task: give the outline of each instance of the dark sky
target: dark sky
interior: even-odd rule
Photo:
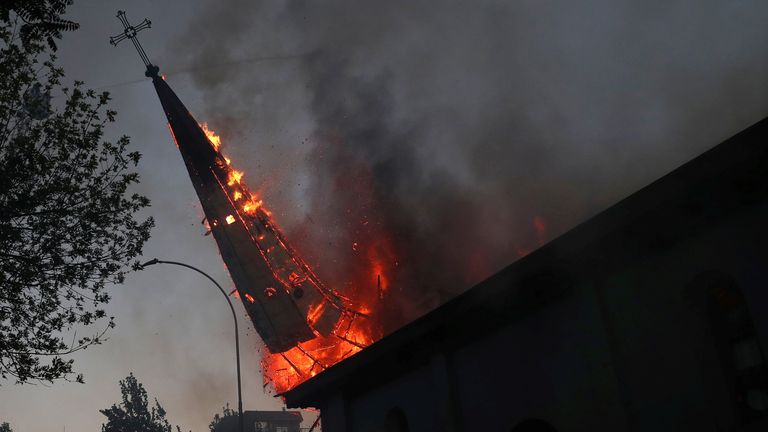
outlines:
[[[231,287],[212,238],[202,236],[201,211],[151,84],[142,80],[143,68],[131,45],[109,46],[108,37],[120,31],[115,11],[126,8],[130,21],[151,18],[154,27],[140,34],[144,48],[194,115],[224,135],[224,147],[253,189],[259,190],[283,227],[332,281],[338,275],[349,240],[342,213],[359,199],[343,186],[360,180],[347,172],[368,172],[373,183],[371,210],[396,237],[397,254],[409,257],[402,281],[405,315],[414,317],[530,250],[768,114],[768,4],[760,0],[635,2],[621,1],[423,1],[200,1],[80,1],[68,15],[83,27],[65,38],[59,56],[69,79],[81,79],[94,88],[111,91],[119,116],[112,135],[127,134],[143,155],[141,191],[154,200],[150,212],[158,222],[145,256],[173,259],[201,267]],[[129,278],[125,285],[113,288],[110,309],[118,324],[105,344],[76,356],[78,369],[85,373],[87,385],[0,386],[0,419],[23,431],[98,430],[102,417],[97,410],[119,400],[117,381],[132,370],[184,430],[205,431],[212,414],[226,402],[235,403],[231,319],[220,294],[194,273],[159,265]],[[242,333],[246,408],[275,409],[280,404],[262,390],[256,350],[261,342],[249,328]],[[473,269],[462,271],[470,253]]]

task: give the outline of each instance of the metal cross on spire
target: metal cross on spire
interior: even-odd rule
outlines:
[[[151,63],[146,53],[137,38],[138,32],[147,28],[151,28],[151,21],[145,18],[139,25],[133,26],[129,23],[126,17],[125,11],[118,11],[116,16],[122,23],[124,28],[124,32],[116,36],[110,37],[110,44],[117,46],[117,44],[126,39],[130,39],[140,56],[147,69],[145,75],[149,77],[156,77],[159,70],[159,68]]]

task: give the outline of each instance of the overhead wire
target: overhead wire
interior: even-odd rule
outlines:
[[[257,57],[249,59],[243,59],[226,62],[220,62],[213,64],[206,64],[198,66],[184,68],[176,70],[171,70],[162,74],[164,76],[171,76],[200,71],[208,69],[212,69],[224,67],[228,67],[260,62],[280,60],[288,60],[300,58],[310,55],[312,53],[302,53],[300,54],[294,54]],[[146,82],[146,78],[132,80],[98,86],[91,89],[95,90],[104,90],[112,88]]]

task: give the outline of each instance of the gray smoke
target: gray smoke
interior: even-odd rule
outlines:
[[[195,114],[223,133],[226,149],[263,196],[298,247],[332,285],[345,289],[360,281],[352,277],[365,262],[364,251],[379,248],[382,232],[390,239],[394,258],[388,262],[398,321],[412,319],[762,117],[768,113],[768,28],[764,25],[768,4],[760,1],[670,1],[666,2],[586,1],[342,1],[223,2],[211,0],[203,16],[172,46],[170,63],[191,67],[193,82],[203,95],[206,112]]]

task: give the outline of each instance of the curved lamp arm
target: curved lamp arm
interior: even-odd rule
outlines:
[[[236,359],[237,369],[238,407],[239,423],[239,428],[240,432],[244,432],[244,422],[242,406],[241,376],[240,365],[239,334],[237,316],[235,310],[229,296],[216,280],[202,270],[187,264],[181,262],[161,260],[155,258],[140,265],[138,268],[142,270],[149,266],[157,264],[167,264],[185,267],[195,271],[204,276],[214,284],[224,296],[227,301],[233,316],[235,331]]]

